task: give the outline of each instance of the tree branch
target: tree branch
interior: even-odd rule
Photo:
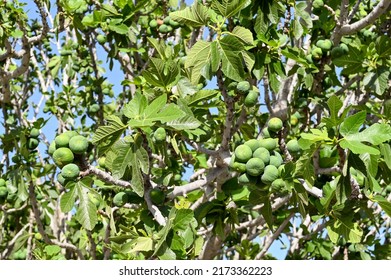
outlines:
[[[195,190],[199,189],[212,182],[213,181],[222,174],[225,170],[224,168],[215,168],[210,170],[209,170],[208,174],[207,174],[205,179],[200,179],[196,181],[189,183],[185,185],[179,186],[174,187],[173,191],[166,196],[171,200],[178,196],[184,196],[188,193]]]
[[[265,244],[261,251],[261,252],[256,255],[255,260],[259,260],[262,259],[269,249],[272,244],[279,236],[288,224],[290,220],[294,215],[294,213],[291,213],[282,223],[276,231],[271,235],[267,237],[266,238]]]
[[[228,150],[231,137],[232,137],[233,124],[234,112],[234,105],[233,98],[228,95],[226,88],[224,84],[223,75],[223,74],[220,68],[216,73],[217,79],[217,83],[220,91],[223,97],[226,108],[226,115],[224,124],[224,128],[220,150]]]
[[[369,25],[374,23],[380,16],[386,12],[391,2],[390,0],[381,0],[373,10],[366,16],[360,20],[351,24],[346,24],[341,27],[340,34],[341,36],[353,34]]]
[[[132,186],[130,182],[118,179],[116,179],[108,173],[97,168],[91,165],[88,165],[86,170],[80,172],[80,176],[83,177],[92,174],[96,175],[97,177],[105,181],[106,182],[125,188],[132,188]]]
[[[29,196],[36,223],[38,228],[38,230],[42,237],[45,242],[46,243],[50,245],[57,245],[61,247],[72,251],[77,253],[79,259],[83,260],[85,258],[84,257],[81,251],[75,245],[67,243],[63,243],[59,241],[54,239],[50,239],[44,228],[42,221],[40,217],[40,213],[34,191],[34,186],[31,182],[29,185]]]
[[[314,187],[309,187],[307,183],[306,183],[304,179],[300,178],[298,179],[308,193],[318,198],[322,198],[323,196],[323,192],[322,190],[317,188],[313,186]]]

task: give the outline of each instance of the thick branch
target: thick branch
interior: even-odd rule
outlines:
[[[391,3],[391,0],[381,0],[375,8],[366,16],[360,20],[351,24],[346,24],[341,27],[340,34],[341,36],[348,35],[355,33],[367,26],[374,23],[380,16],[386,12],[388,8]]]

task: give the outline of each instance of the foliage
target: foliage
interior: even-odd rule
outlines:
[[[36,1],[27,5],[17,0],[0,2],[0,93],[2,112],[1,122],[0,235],[0,259],[273,259],[278,257],[268,249],[275,242],[280,242],[286,253],[284,259],[390,259],[391,179],[391,105],[390,75],[391,61],[390,1],[313,1],[199,0],[192,2],[172,0],[106,1],[102,0]]]

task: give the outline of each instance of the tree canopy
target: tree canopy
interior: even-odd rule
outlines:
[[[391,0],[309,0],[305,1],[209,0],[113,0],[34,0],[27,4],[20,0],[2,0],[0,4],[0,70],[1,138],[0,219],[0,259],[276,259],[276,251],[269,248],[274,244],[284,249],[284,259],[391,259],[391,81]]]

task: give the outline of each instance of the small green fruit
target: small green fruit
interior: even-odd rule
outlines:
[[[29,150],[33,150],[37,148],[39,144],[39,141],[35,138],[29,138],[27,141],[27,147]]]
[[[338,58],[348,53],[346,51],[342,46],[341,48],[342,43],[340,46],[334,47],[331,51],[331,57],[334,58]],[[347,47],[345,44],[344,45]]]
[[[37,233],[34,234],[34,238],[38,240],[42,240],[42,235],[41,234],[37,232]]]
[[[73,51],[74,50],[62,50],[58,53],[60,53],[60,56],[68,56],[72,55]]]
[[[236,162],[236,161],[232,163],[231,166],[232,169],[241,173],[246,172],[246,164],[244,163]]]
[[[265,138],[270,138],[271,136],[269,131],[267,127],[264,127],[261,132],[264,139]]]
[[[156,28],[158,25],[158,23],[156,19],[152,19],[149,23],[149,27],[154,28]]]
[[[163,191],[161,189],[157,188],[153,188],[150,192],[149,194],[151,199],[152,203],[156,205],[162,205],[164,203],[165,199],[165,195]]]
[[[99,167],[104,168],[106,168],[105,162],[106,158],[104,157],[102,157],[98,159],[98,163]]]
[[[70,180],[66,180],[61,173],[61,171],[57,176],[57,181],[63,186],[67,185],[65,184]]]
[[[153,135],[153,138],[156,144],[157,142],[158,144],[162,143],[166,141],[166,130],[162,127],[160,127],[156,129]]]
[[[293,154],[297,153],[301,151],[301,149],[298,143],[297,139],[292,139],[287,142],[286,147],[289,152]]]
[[[265,139],[261,139],[260,142],[260,146],[264,148],[265,148],[270,151],[274,150],[277,146],[277,139],[273,138],[267,138]]]
[[[53,155],[53,153],[54,153],[56,149],[56,145],[55,141],[52,141],[50,145],[49,146],[48,151],[49,155]]]
[[[122,191],[122,192],[117,193],[114,197],[113,200],[114,205],[118,207],[120,207],[124,206],[124,204],[128,201],[128,197],[127,193]]]
[[[258,92],[256,91],[250,90],[247,95],[244,101],[244,104],[245,106],[250,108],[256,105],[258,101]]]
[[[87,139],[83,136],[79,135],[71,138],[69,142],[69,147],[74,154],[82,154],[87,151],[88,147],[89,144]]]
[[[6,181],[2,178],[0,178],[0,187],[5,186],[6,186]]]
[[[247,162],[252,156],[252,149],[248,146],[244,144],[240,145],[235,149],[235,157],[237,161],[242,162]]]
[[[265,167],[264,172],[261,178],[261,181],[265,184],[269,185],[275,180],[278,178],[279,174],[277,167],[273,165],[269,165]]]
[[[292,115],[291,117],[290,115],[290,123],[292,126],[296,126],[298,124],[299,120],[297,116],[296,115]]]
[[[19,155],[17,154],[13,156],[12,157],[11,159],[13,163],[18,164],[20,163],[21,159]]]
[[[256,185],[257,181],[257,177],[252,176],[246,173],[242,173],[238,178],[238,183],[242,185],[247,185],[252,186]]]
[[[33,138],[38,138],[40,134],[40,133],[39,129],[35,128],[32,128],[30,132],[30,137]]]
[[[70,138],[67,134],[63,133],[55,137],[55,141],[56,145],[57,148],[64,147],[68,147]]]
[[[65,135],[70,139],[75,136],[80,135],[75,131],[66,131],[61,134]]]
[[[61,173],[64,178],[64,179],[69,180],[75,180],[79,175],[80,171],[79,167],[75,164],[73,163],[69,163],[62,168]]]
[[[280,166],[283,164],[283,160],[280,154],[275,152],[270,158],[270,160],[269,164],[274,166],[278,168]]]
[[[170,16],[168,16],[164,18],[163,21],[164,24],[169,24],[170,20],[171,20]]]
[[[271,188],[272,192],[280,192],[284,191],[284,190],[286,187],[285,181],[283,179],[279,178],[275,180],[274,180],[271,185]]]
[[[327,39],[325,40],[321,40],[317,41],[316,46],[322,49],[323,52],[326,52],[332,49],[333,44],[331,40]]]
[[[263,161],[265,165],[269,164],[270,160],[270,151],[263,147],[259,147],[253,154],[253,158],[259,158]]]
[[[105,35],[99,34],[96,38],[99,43],[101,44],[105,44],[107,40],[106,36]]]
[[[283,124],[282,120],[276,117],[272,117],[268,122],[268,130],[273,132],[277,132],[281,130],[283,126]]]
[[[313,8],[315,9],[319,9],[323,7],[324,5],[324,4],[323,0],[314,0],[312,4]]]
[[[93,104],[89,106],[88,107],[88,111],[90,114],[94,114],[98,112],[100,109],[100,108],[99,104],[95,104],[97,103]]]
[[[318,47],[316,47],[312,49],[311,54],[313,59],[316,60],[320,60],[322,58],[323,54],[322,49]]]
[[[237,88],[238,91],[244,93],[248,93],[251,88],[251,86],[249,82],[247,81],[242,81],[238,83],[236,88]]]
[[[0,186],[0,197],[3,198],[7,197],[8,193],[7,187],[3,186]]]
[[[165,34],[163,33],[168,33],[169,31],[168,25],[164,24],[163,24],[159,27],[158,31],[159,29],[159,32]]]
[[[255,139],[251,139],[247,141],[243,144],[249,146],[253,152],[259,148],[260,146],[260,144],[259,140]]]
[[[171,19],[169,21],[169,25],[173,27],[174,28],[180,27],[179,26],[180,24],[178,22]]]
[[[264,171],[265,165],[262,159],[258,158],[252,158],[248,160],[246,164],[246,171],[249,175],[254,176],[258,176]]]
[[[66,165],[67,164],[72,163],[74,159],[74,155],[70,149],[65,147],[61,147],[61,148],[56,149],[54,153],[53,154],[53,159],[56,165],[57,165],[60,167],[62,167]]]

